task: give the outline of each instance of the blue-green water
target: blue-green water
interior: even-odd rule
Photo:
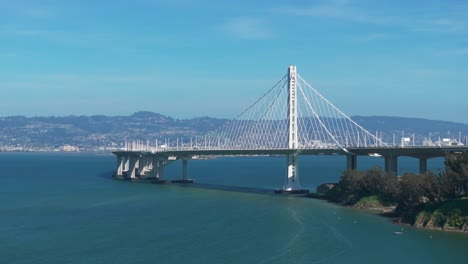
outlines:
[[[322,201],[312,199],[244,192],[235,192],[171,185],[156,185],[113,180],[110,176],[117,162],[113,156],[100,156],[89,154],[29,153],[0,153],[0,263],[381,263],[465,263],[468,258],[468,235],[415,229],[392,224],[389,220],[363,211],[341,207]],[[280,157],[243,158],[189,161],[189,175],[200,183],[273,188],[282,187],[285,159]],[[301,157],[301,173],[303,185],[312,189],[320,183],[336,181],[345,164],[344,157]],[[417,160],[400,159],[401,172],[417,170]],[[176,162],[167,169],[167,177],[176,178],[181,174],[181,164]],[[381,159],[361,158],[360,168],[383,164]],[[431,168],[443,167],[441,160],[434,160],[429,163]],[[392,233],[403,229],[403,236]]]

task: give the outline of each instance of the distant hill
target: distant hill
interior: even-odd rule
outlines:
[[[468,124],[445,121],[422,119],[424,118],[409,118],[385,116],[352,116],[351,118],[372,133],[379,131],[384,133],[384,138],[388,142],[392,142],[394,133],[397,140],[404,136],[406,137],[410,137],[414,134],[417,142],[422,143],[422,139],[431,137],[434,142],[440,138],[450,138],[458,140],[461,134],[461,141],[464,142],[467,135],[468,137]]]
[[[91,116],[35,117],[14,116],[0,117],[0,149],[55,149],[68,144],[86,150],[92,150],[102,147],[113,147],[122,146],[125,140],[150,140],[152,144],[157,139],[177,139],[188,140],[192,137],[202,136],[224,124],[228,120],[208,117],[202,117],[190,119],[176,119],[153,112],[141,111],[128,116],[113,116],[95,115]],[[378,132],[387,142],[391,142],[394,134],[398,141],[403,135],[412,136],[414,132],[417,143],[427,137],[431,136],[433,140],[449,137],[458,139],[460,132],[463,139],[468,135],[468,124],[464,124],[452,122],[430,120],[418,118],[408,118],[381,116],[354,116],[353,119],[372,133]]]
[[[55,148],[65,145],[78,146],[82,149],[88,150],[104,146],[110,147],[123,144],[126,140],[149,140],[153,143],[156,138],[187,138],[204,135],[222,125],[228,120],[205,117],[189,119],[176,119],[153,112],[138,112],[128,116],[111,116],[95,115],[91,116],[37,117],[12,116],[6,117],[0,117],[0,150],[6,146],[30,149]]]

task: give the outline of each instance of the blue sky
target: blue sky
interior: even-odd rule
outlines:
[[[369,0],[343,1],[209,1],[173,0],[95,1],[22,1],[0,0],[0,116],[17,115],[87,115],[91,114],[126,115],[141,110],[153,111],[178,118],[187,118],[200,116],[233,117],[251,104],[282,77],[290,64],[297,65],[299,74],[348,115],[389,115],[447,120],[468,123],[468,6],[468,1],[373,1]]]

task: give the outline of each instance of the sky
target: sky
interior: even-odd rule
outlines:
[[[316,1],[242,1],[174,0],[90,1],[84,0],[66,1],[0,0],[0,116],[21,115],[29,116],[70,115],[128,115],[140,110],[156,112],[176,118],[188,118],[204,116],[233,118],[254,102],[286,74],[288,65],[296,65],[298,73],[323,95],[348,115],[417,117],[468,123],[468,1],[445,0],[407,1],[344,0]]]

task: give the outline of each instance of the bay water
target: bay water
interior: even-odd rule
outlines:
[[[197,183],[192,185],[164,184],[152,184],[115,180],[110,177],[116,166],[116,158],[111,155],[99,155],[91,153],[0,153],[0,263],[465,263],[468,259],[468,235],[419,229],[394,224],[388,219],[368,211],[342,207],[323,201],[285,195],[272,194],[271,189],[282,188],[287,160],[283,157],[235,157],[189,161],[189,174]],[[346,158],[338,156],[309,156],[300,158],[300,174],[303,187],[313,190],[321,183],[337,181],[345,167]],[[409,158],[399,158],[399,174],[418,170],[418,160]],[[359,157],[359,169],[383,165],[383,158]],[[167,179],[177,179],[182,175],[181,162],[177,161],[166,168]],[[443,159],[429,160],[429,169],[443,168]]]

